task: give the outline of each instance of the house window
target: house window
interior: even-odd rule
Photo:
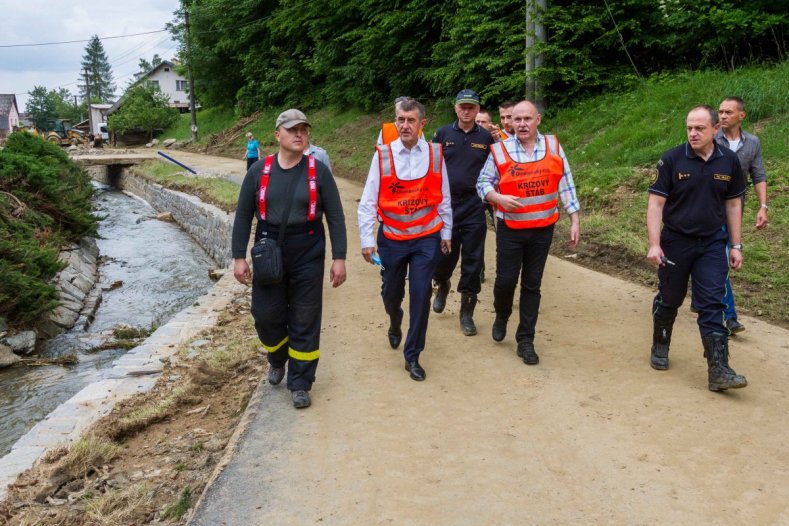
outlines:
[[[157,80],[148,80],[147,82],[149,86],[153,86],[157,88],[159,87],[159,81]]]
[[[170,68],[169,67],[165,67],[164,70],[165,72],[169,72],[170,70]]]
[[[176,80],[176,90],[179,91],[184,91],[184,92],[188,91],[188,84],[186,80]]]

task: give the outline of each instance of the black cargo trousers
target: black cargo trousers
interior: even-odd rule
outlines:
[[[317,221],[311,224],[288,227],[282,248],[284,276],[280,283],[264,286],[253,285],[251,311],[259,339],[268,353],[269,364],[273,367],[283,367],[287,364],[287,389],[292,390],[310,390],[314,381],[320,354],[319,348],[322,310],[322,296],[326,242],[323,224]],[[269,229],[265,236],[276,240],[279,232]],[[258,227],[255,238],[256,243],[263,234]]]

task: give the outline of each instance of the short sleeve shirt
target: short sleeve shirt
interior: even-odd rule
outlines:
[[[494,142],[489,132],[477,124],[468,132],[464,132],[456,121],[438,129],[433,137],[432,142],[441,144],[447,168],[451,194],[453,200],[460,200],[476,196],[476,183],[480,172],[488,156],[490,145]]]
[[[669,229],[689,236],[708,237],[718,232],[726,223],[725,201],[743,195],[746,190],[745,182],[737,155],[726,148],[715,145],[713,153],[707,161],[696,155],[687,142],[666,152],[658,163],[648,191],[667,198],[663,211],[663,223]]]
[[[252,141],[248,140],[247,145],[247,158],[258,158],[258,150],[260,146],[258,141],[255,139],[250,140]]]

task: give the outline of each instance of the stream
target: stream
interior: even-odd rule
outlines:
[[[100,223],[98,244],[101,261],[97,285],[103,289],[103,297],[94,321],[86,330],[79,326],[48,341],[42,355],[52,357],[75,352],[79,360],[77,364],[68,366],[13,367],[0,371],[0,456],[7,454],[15,442],[40,420],[87,385],[102,378],[103,371],[111,366],[112,362],[127,351],[114,349],[92,352],[86,351],[106,340],[106,333],[121,324],[150,329],[162,325],[178,312],[191,304],[213,285],[207,271],[217,265],[192,238],[175,224],[156,220],[156,211],[144,201],[102,184],[95,183],[94,207],[97,214],[104,217]],[[123,285],[109,291],[112,284],[120,281]]]

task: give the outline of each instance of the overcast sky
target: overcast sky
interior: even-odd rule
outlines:
[[[156,52],[164,59],[172,59],[177,51],[175,43],[167,32],[104,40],[103,37],[127,35],[164,29],[166,23],[174,19],[173,13],[179,6],[179,0],[132,0],[128,2],[75,0],[60,2],[36,0],[0,0],[0,46],[90,39],[95,34],[100,37],[111,66],[119,96],[137,70],[139,57],[150,61]],[[0,94],[16,93],[20,111],[24,112],[28,92],[35,86],[45,86],[48,90],[63,86],[73,94],[78,94],[77,84],[81,69],[81,62],[87,42],[29,47],[0,47]]]

